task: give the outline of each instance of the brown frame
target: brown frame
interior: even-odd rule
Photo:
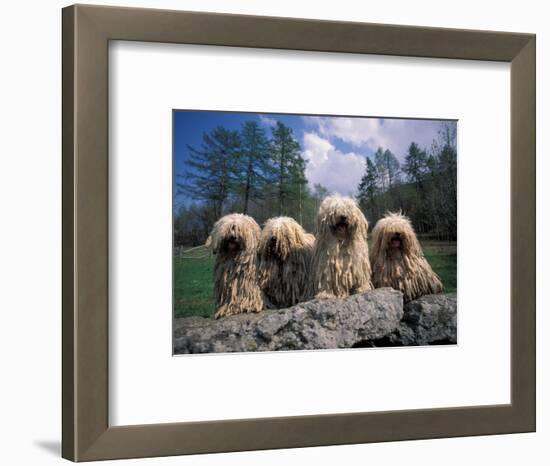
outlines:
[[[78,5],[64,8],[62,13],[63,35],[63,148],[62,167],[63,297],[62,352],[63,378],[62,457],[76,461],[299,447],[535,431],[535,41],[535,35],[526,34],[263,17],[144,9]],[[511,264],[511,403],[504,405],[216,421],[109,427],[108,422],[108,40],[124,40],[406,56],[501,61],[511,63]]]

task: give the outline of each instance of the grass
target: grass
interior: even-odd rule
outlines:
[[[175,317],[203,316],[206,317],[213,315],[214,311],[213,288],[213,274],[214,258],[203,249],[188,253],[184,253],[186,258],[180,258],[176,257],[174,260],[174,307]]]
[[[213,287],[213,274],[214,258],[203,248],[187,250],[183,254],[184,258],[175,257],[174,264],[174,307],[175,317],[203,316],[208,317],[214,314]],[[456,243],[452,242],[430,241],[422,241],[425,257],[443,282],[446,292],[456,292],[457,281],[456,277],[457,271]]]
[[[456,292],[457,286],[457,266],[456,243],[432,241],[426,241],[422,243],[425,256],[432,268],[442,281],[444,286],[444,292]]]

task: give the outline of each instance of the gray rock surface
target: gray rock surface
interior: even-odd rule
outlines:
[[[457,344],[457,298],[456,293],[443,294],[427,295],[406,304],[404,310],[404,317],[399,327],[395,333],[395,342],[405,345],[450,344]]]
[[[443,344],[457,344],[457,298],[456,293],[427,295],[405,304],[403,318],[398,327],[388,335],[382,338],[363,342],[357,346],[376,347],[432,345]]]
[[[318,349],[430,345],[457,343],[457,298],[455,293],[428,295],[403,305],[401,293],[390,288],[383,288],[342,299],[310,301],[285,309],[233,316],[217,320],[199,317],[182,318],[175,321],[174,350],[175,354]]]
[[[348,348],[356,346],[358,342],[376,341],[390,335],[398,329],[404,314],[401,292],[389,288],[382,288],[343,299],[323,300],[312,300],[286,309],[266,311],[256,314],[243,314],[215,320],[199,317],[175,319],[174,350],[175,354],[225,352]]]

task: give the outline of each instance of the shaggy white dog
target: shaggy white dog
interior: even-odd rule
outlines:
[[[278,309],[292,306],[306,299],[309,285],[309,276],[314,239],[313,235],[306,233],[300,224],[290,217],[276,217],[268,220],[262,230],[258,249],[259,263],[259,280],[267,308],[272,309]]]
[[[362,293],[372,288],[367,238],[368,222],[354,200],[348,197],[331,196],[324,199],[318,212],[312,271],[311,296],[324,299],[338,297],[344,297],[358,293]]]
[[[375,287],[390,287],[402,291],[406,302],[416,299],[421,296],[427,294],[439,293],[443,290],[443,286],[439,278],[434,272],[424,256],[420,243],[408,218],[399,213],[390,213],[378,221],[373,231],[371,259],[373,270],[373,281]]]
[[[243,313],[260,312],[264,307],[262,293],[258,284],[257,249],[260,236],[260,228],[254,219],[242,214],[231,214],[223,217],[216,222],[206,244],[211,247],[216,257],[214,270],[215,278],[214,290],[216,306],[215,318],[228,316]]]

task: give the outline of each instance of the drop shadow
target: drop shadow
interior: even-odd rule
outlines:
[[[45,440],[39,440],[34,442],[34,444],[43,450],[57,457],[61,457],[61,442],[59,441]]]

